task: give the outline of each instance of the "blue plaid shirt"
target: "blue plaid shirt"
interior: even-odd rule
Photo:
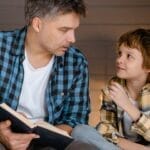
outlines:
[[[86,124],[88,120],[89,108],[89,91],[88,87],[89,81],[87,61],[80,51],[72,47],[71,46],[64,56],[55,56],[52,72],[50,75],[49,79],[45,93],[45,99],[47,108],[48,115],[45,120],[55,125],[61,124],[65,124],[69,125],[73,127],[78,124]],[[24,52],[24,44],[26,35],[27,27],[22,28],[24,29],[5,32],[0,32],[0,103],[4,102],[16,110],[18,105],[20,95],[23,82],[24,76],[23,60],[25,59]]]

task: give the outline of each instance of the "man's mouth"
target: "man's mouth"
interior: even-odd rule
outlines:
[[[63,49],[66,50],[70,47],[67,45],[68,46],[63,46]]]

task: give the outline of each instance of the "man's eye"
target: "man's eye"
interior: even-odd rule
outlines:
[[[65,28],[61,29],[60,30],[60,31],[65,32],[69,31],[67,30],[69,29],[63,29]]]

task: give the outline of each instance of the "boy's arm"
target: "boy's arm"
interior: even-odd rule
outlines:
[[[117,140],[117,136],[115,135],[121,136],[122,138],[122,136],[118,131],[118,124],[117,120],[118,122],[117,115],[117,106],[112,101],[108,95],[108,90],[107,88],[103,90],[101,90],[100,97],[101,104],[100,113],[100,121],[98,125],[97,124],[97,128],[98,132],[99,132],[108,140],[114,143],[115,143],[119,142]]]
[[[141,112],[136,106],[132,104],[126,92],[123,87],[119,84],[115,82],[113,82],[109,87],[110,91],[109,89],[110,96],[117,105],[117,106],[121,107],[124,111],[128,113],[133,120],[133,122],[134,122],[132,127],[132,131],[137,132],[135,133],[139,134],[144,137],[145,140],[150,141],[150,111],[145,112],[145,113]],[[147,113],[147,115],[145,114],[146,113]]]
[[[136,122],[134,122],[131,128],[132,131],[137,133],[142,136],[143,136],[146,141],[150,142],[150,114],[143,113]]]
[[[126,150],[134,150],[132,149],[139,150],[149,150],[150,148],[140,144],[135,143],[123,138],[118,138],[118,144],[117,144],[121,149]]]

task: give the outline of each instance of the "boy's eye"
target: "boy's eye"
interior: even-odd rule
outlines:
[[[132,55],[128,54],[127,53],[127,58],[132,58]]]
[[[122,55],[121,51],[118,51],[117,56],[118,57],[120,57]]]
[[[127,54],[127,58],[130,58],[130,54]]]

